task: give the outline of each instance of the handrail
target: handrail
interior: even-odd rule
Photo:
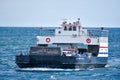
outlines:
[[[17,55],[22,55],[20,56],[27,55],[28,55],[28,52],[19,51],[18,50]]]

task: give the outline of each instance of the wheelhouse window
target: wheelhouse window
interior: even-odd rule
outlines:
[[[68,30],[67,29],[67,26],[64,26],[64,31]]]
[[[70,26],[69,29],[69,31],[72,31],[72,26]]]
[[[73,26],[73,31],[76,31],[76,26]]]

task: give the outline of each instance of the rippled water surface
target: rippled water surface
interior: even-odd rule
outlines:
[[[67,70],[62,69],[58,69],[42,68],[36,68],[28,69],[30,68],[20,70],[15,63],[15,56],[17,53],[15,52],[21,51],[21,50],[26,52],[29,48],[31,46],[35,46],[36,44],[36,36],[39,35],[39,28],[19,28],[11,27],[13,28],[4,27],[0,27],[0,80],[120,80],[120,28],[107,28],[108,31],[109,29],[109,58],[108,65],[104,68],[97,69],[79,70],[65,69]]]

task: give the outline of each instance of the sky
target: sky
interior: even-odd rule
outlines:
[[[77,20],[77,18],[80,18],[82,26],[87,27],[120,27],[120,0],[0,0],[0,26],[8,26],[31,27],[41,27],[45,26],[50,27],[56,26],[54,27],[60,26],[60,25],[63,20],[63,19],[67,19],[68,22],[72,22]]]

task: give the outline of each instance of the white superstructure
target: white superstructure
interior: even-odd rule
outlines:
[[[74,46],[75,48],[78,44],[83,45],[87,45],[85,46],[92,45],[90,46],[94,45],[92,46],[96,45],[99,46],[99,50],[98,57],[108,57],[108,42],[107,31],[106,31],[102,29],[98,30],[91,30],[83,29],[82,25],[81,27],[79,20],[81,19],[78,19],[78,21],[71,23],[67,23],[67,21],[65,21],[62,23],[60,28],[55,29],[55,35],[53,36],[37,36],[37,45],[41,44],[45,44],[49,45],[56,44],[56,46],[61,44],[72,44],[76,46]]]

